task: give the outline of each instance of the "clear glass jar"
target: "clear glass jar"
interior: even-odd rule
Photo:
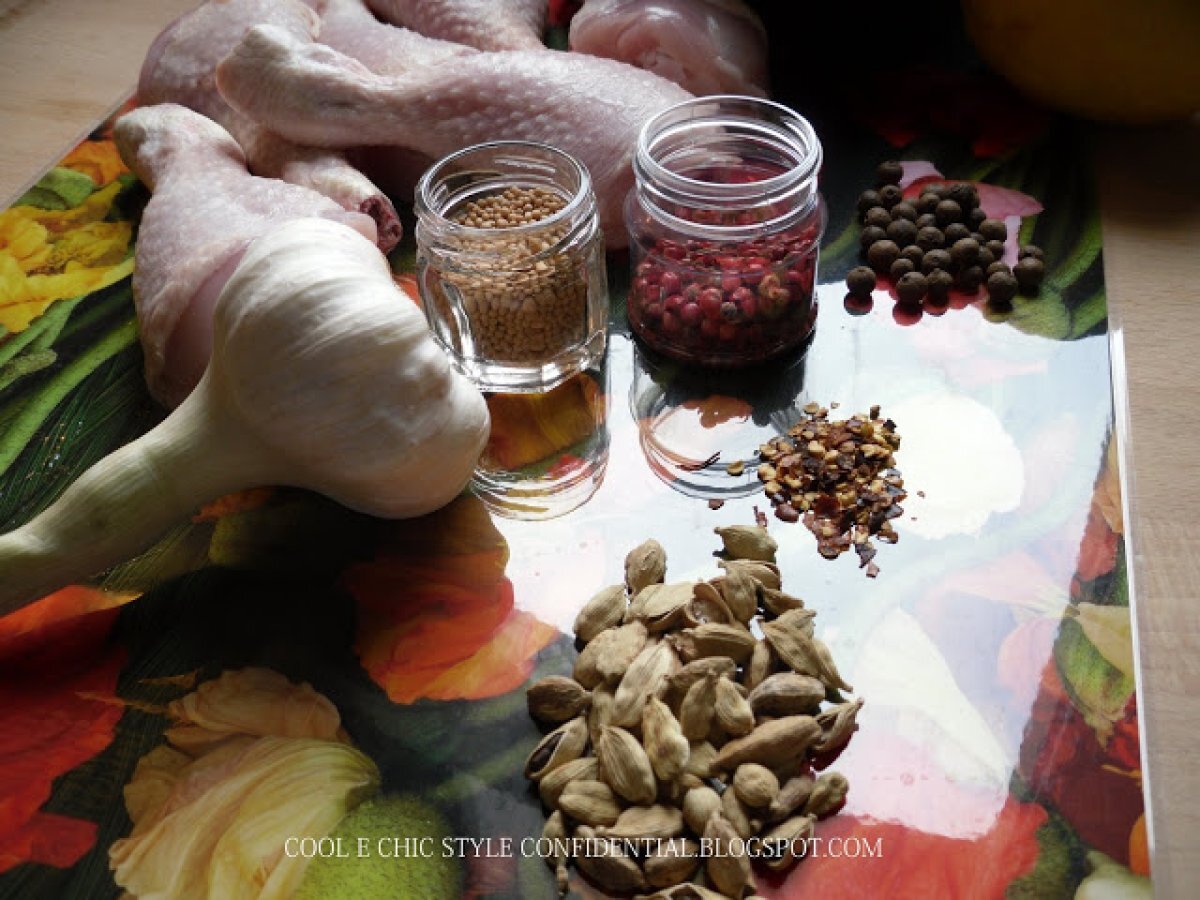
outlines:
[[[655,116],[640,131],[634,163],[635,185],[626,202],[632,272],[627,311],[632,331],[651,348],[673,358],[713,366],[740,366],[760,362],[797,347],[811,335],[816,321],[815,273],[827,214],[816,184],[823,150],[809,122],[785,106],[757,98],[716,95],[683,102]]]
[[[502,141],[472,146],[442,159],[421,176],[415,195],[418,284],[425,313],[435,338],[449,351],[457,366],[484,391],[546,391],[598,361],[605,348],[608,305],[603,236],[599,226],[595,196],[587,170],[571,156],[555,148],[534,142]]]

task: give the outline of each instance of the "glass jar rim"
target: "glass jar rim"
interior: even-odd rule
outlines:
[[[662,201],[701,205],[712,204],[730,208],[741,202],[792,200],[790,211],[779,217],[780,221],[797,220],[810,213],[817,200],[816,180],[823,158],[822,146],[810,122],[792,109],[774,101],[744,95],[711,95],[684,101],[667,108],[648,120],[639,131],[634,159],[638,193],[652,199],[650,214],[675,226],[682,225],[706,234],[734,238],[753,233],[757,226],[721,225],[682,220],[664,207]],[[702,180],[670,169],[658,159],[668,139],[698,125],[721,125],[723,120],[752,130],[761,138],[774,142],[776,147],[790,151],[796,163],[776,175],[752,181],[729,183]]]
[[[521,140],[497,140],[472,145],[449,154],[431,165],[421,176],[414,192],[415,212],[421,224],[441,230],[451,228],[468,237],[484,237],[502,232],[507,235],[529,233],[569,221],[588,206],[594,206],[590,173],[574,156],[552,145],[541,142]],[[449,168],[469,156],[483,151],[530,149],[543,152],[565,164],[567,168],[577,178],[577,186],[563,207],[550,215],[532,222],[505,227],[501,229],[471,226],[448,219],[433,201],[431,194],[433,186],[441,176],[446,175]]]

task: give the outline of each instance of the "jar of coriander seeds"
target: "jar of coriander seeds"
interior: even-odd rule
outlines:
[[[547,391],[597,362],[605,351],[608,304],[603,237],[599,227],[596,201],[587,169],[571,156],[549,145],[522,141],[498,141],[466,148],[437,162],[420,178],[415,197],[418,284],[426,316],[435,339],[448,351],[456,365],[484,391],[512,392]]]
[[[817,183],[823,148],[809,122],[793,111],[772,101],[740,96],[711,96],[679,103],[654,117],[641,130],[634,160],[635,186],[625,203],[632,271],[627,310],[632,331],[650,348],[675,359],[707,366],[738,367],[771,359],[803,344],[816,326],[815,280],[819,246],[827,218]]]

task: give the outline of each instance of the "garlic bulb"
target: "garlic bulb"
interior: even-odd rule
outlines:
[[[417,516],[445,505],[464,488],[486,440],[489,424],[483,396],[450,365],[429,335],[423,314],[395,284],[385,258],[361,235],[341,224],[321,219],[298,219],[252,242],[215,304],[213,357],[197,389],[159,426],[91,467],[47,510],[20,529],[0,537],[0,614],[10,611],[46,592],[134,556],[183,516],[224,493],[265,483],[313,489],[353,509],[390,519]]]

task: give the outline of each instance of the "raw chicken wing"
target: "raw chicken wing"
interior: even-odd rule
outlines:
[[[216,90],[214,71],[218,63],[253,24],[268,23],[309,40],[321,26],[316,14],[298,0],[212,0],[177,20],[156,38],[142,67],[138,88],[138,101],[148,106],[167,102],[182,104],[212,119],[229,131],[243,148],[253,172],[308,187],[334,200],[347,210],[364,212],[376,220],[381,250],[389,251],[401,237],[401,226],[391,201],[367,178],[339,153],[295,144],[263,128],[230,108]]]
[[[545,24],[548,4],[547,0],[365,0],[372,11],[385,21],[408,28],[430,37],[464,44],[486,51],[536,49],[543,48],[542,35]]]
[[[300,143],[331,147],[386,145],[438,157],[476,143],[506,139],[541,141],[566,150],[587,166],[593,180],[608,245],[613,248],[627,243],[620,208],[633,181],[631,162],[640,126],[656,113],[691,96],[667,80],[616,61],[548,50],[483,53],[456,58],[391,78],[377,76],[361,64],[325,46],[304,41],[277,27],[259,26],[250,30],[235,50],[218,66],[218,88],[229,103],[262,125]]]
[[[619,60],[668,78],[696,95],[731,94],[765,96],[768,82],[766,31],[757,15],[740,0],[587,0],[571,20],[569,36],[570,50]]]

